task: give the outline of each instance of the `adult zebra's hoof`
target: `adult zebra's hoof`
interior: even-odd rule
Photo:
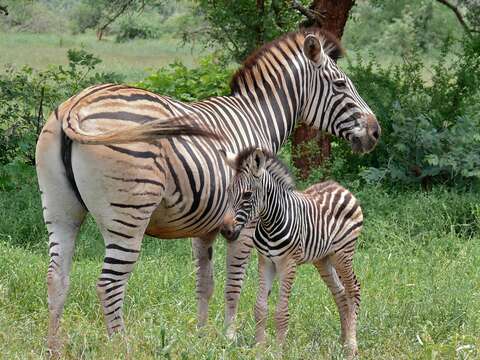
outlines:
[[[226,329],[225,333],[225,337],[231,342],[236,341],[237,337],[236,328],[234,324],[230,324]]]

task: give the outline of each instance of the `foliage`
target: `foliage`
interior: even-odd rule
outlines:
[[[104,32],[115,22],[124,15],[130,15],[142,12],[147,7],[152,12],[161,10],[163,6],[163,1],[159,0],[81,0],[73,11],[71,18],[74,30],[79,32],[83,32],[88,29],[96,29],[98,39],[101,40]],[[131,22],[130,27],[134,24]]]
[[[254,1],[250,0],[232,2],[227,0],[216,1],[204,0],[197,0],[197,11],[208,21],[208,26],[202,26],[196,29],[185,29],[186,40],[195,35],[202,35],[203,41],[210,45],[212,40],[218,44],[232,58],[238,62],[242,60],[256,48],[286,32],[296,29],[301,18],[291,7],[290,2],[279,0]]]
[[[384,55],[408,55],[412,50],[418,50],[424,53],[435,54],[435,49],[441,46],[444,38],[452,34],[462,31],[455,17],[451,11],[432,0],[413,1],[409,0],[372,0],[359,2],[352,8],[351,19],[347,23],[343,40],[348,49],[362,52],[364,54],[369,51]]]
[[[101,19],[101,12],[95,7],[81,1],[72,11],[70,14],[71,28],[74,34],[80,33],[84,33],[87,29],[94,29],[99,23]]]
[[[188,68],[180,62],[176,62],[158,70],[140,82],[135,85],[157,93],[171,96],[176,99],[184,101],[194,101],[204,99],[213,96],[218,96],[227,95],[230,91],[228,83],[231,76],[232,72],[228,67],[226,60],[213,54],[204,58],[199,61],[199,66],[195,68]]]
[[[441,60],[429,68],[433,75],[428,81],[423,77],[427,67],[416,52],[410,55],[402,65],[382,67],[372,60],[367,63],[360,61],[355,64],[350,63],[348,71],[357,88],[379,119],[383,132],[380,146],[370,155],[362,159],[347,155],[347,164],[368,167],[363,176],[370,181],[385,179],[407,183],[418,182],[427,187],[434,181],[452,184],[459,182],[463,183],[480,178],[480,115],[478,111],[478,101],[480,97],[480,38],[465,38],[462,43],[462,50],[451,58],[451,43],[447,42],[442,51]]]
[[[52,111],[54,107],[64,100],[90,85],[103,82],[119,82],[122,78],[115,74],[94,72],[95,67],[102,61],[83,50],[68,50],[69,63],[67,67],[61,65],[53,66],[46,70],[42,71],[35,70],[29,67],[24,67],[19,70],[9,66],[5,73],[0,76],[0,164],[5,164],[15,160],[25,163],[34,164],[35,145],[44,120],[44,115]]]
[[[161,33],[160,32],[157,23],[145,18],[145,16],[127,16],[122,18],[118,21],[118,25],[115,32],[116,36],[115,41],[119,42],[123,42],[135,39],[155,39],[159,37]]]
[[[8,16],[0,15],[0,29],[4,28],[16,31],[21,31],[38,33],[57,32],[62,32],[67,25],[65,19],[57,14],[58,9],[54,9],[47,4],[41,1],[21,0],[3,0],[0,4],[7,6],[9,14]]]

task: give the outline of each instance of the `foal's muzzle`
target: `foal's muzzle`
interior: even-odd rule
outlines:
[[[241,227],[240,226],[236,226],[225,224],[224,224],[221,229],[221,233],[227,240],[228,241],[233,241],[237,240],[241,231]]]

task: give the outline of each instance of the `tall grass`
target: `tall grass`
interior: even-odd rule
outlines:
[[[365,227],[355,259],[355,268],[362,285],[362,302],[358,330],[360,353],[363,359],[387,359],[478,358],[480,354],[480,242],[480,195],[475,193],[457,193],[437,188],[430,193],[410,192],[397,194],[378,188],[366,188],[355,192],[362,202],[365,215]],[[68,359],[152,358],[195,359],[251,359],[260,351],[253,346],[254,329],[253,308],[257,280],[255,259],[250,264],[239,313],[239,333],[236,342],[229,342],[223,335],[223,284],[225,276],[225,245],[222,239],[217,240],[214,251],[216,288],[212,301],[209,325],[199,332],[194,325],[196,321],[194,267],[189,240],[161,241],[145,238],[140,260],[130,280],[125,305],[126,334],[108,340],[95,290],[95,282],[101,268],[103,253],[103,243],[92,220],[88,219],[77,242],[75,260],[72,271],[71,288],[62,324],[65,355]],[[14,191],[0,193],[0,341],[3,358],[40,358],[46,356],[45,342],[47,323],[45,272],[48,264],[46,231],[41,220],[41,211],[34,176]],[[285,359],[319,359],[342,358],[342,351],[338,344],[339,320],[332,298],[313,267],[302,266],[295,284],[291,304],[291,319]],[[279,351],[270,340],[263,355],[270,360]],[[273,337],[274,327],[270,320],[268,333]],[[271,302],[271,315],[276,295]]]

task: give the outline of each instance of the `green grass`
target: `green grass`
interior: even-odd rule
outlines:
[[[198,57],[204,52],[198,48],[191,49],[188,45],[182,48],[179,40],[167,37],[154,40],[137,40],[124,43],[116,43],[113,39],[108,37],[101,41],[97,41],[94,34],[73,35],[18,33],[0,33],[0,70],[4,68],[6,64],[13,64],[18,67],[26,65],[39,69],[47,68],[51,64],[67,64],[67,50],[71,48],[81,48],[94,54],[103,61],[98,67],[98,71],[111,71],[126,75],[126,81],[139,81],[149,74],[148,68],[155,69],[170,63],[177,59],[188,65],[196,64]]]
[[[362,285],[362,302],[358,330],[360,354],[363,359],[472,359],[480,357],[480,203],[480,193],[459,193],[438,189],[429,193],[411,192],[396,194],[377,188],[366,188],[355,191],[362,202],[365,214],[365,230],[361,238],[355,260],[355,268]],[[236,342],[228,342],[222,334],[224,265],[225,245],[221,239],[217,241],[214,252],[216,288],[212,301],[209,325],[199,333],[195,326],[196,318],[194,268],[189,240],[161,241],[149,238],[145,240],[140,261],[129,283],[125,307],[126,334],[109,340],[106,336],[100,308],[95,291],[95,282],[100,271],[103,253],[103,242],[90,218],[85,225],[78,241],[71,280],[71,289],[62,323],[62,334],[65,344],[65,357],[69,359],[153,358],[210,359],[253,359],[258,350],[253,346],[254,329],[253,308],[257,280],[255,260],[250,264],[239,313],[239,335]],[[41,220],[41,213],[35,178],[31,177],[15,191],[0,193],[0,341],[3,359],[41,358],[46,356],[45,340],[47,325],[47,312],[45,274],[48,262],[46,232]],[[285,359],[318,359],[343,358],[337,341],[339,332],[338,316],[332,298],[313,267],[306,265],[300,268],[291,299],[291,319]],[[278,351],[270,341],[264,357],[271,360]],[[271,339],[275,333],[271,320],[267,329]],[[271,316],[276,296],[272,296]]]

